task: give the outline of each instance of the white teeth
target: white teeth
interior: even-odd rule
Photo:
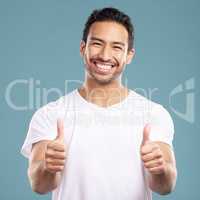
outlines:
[[[112,66],[110,65],[104,65],[96,63],[96,66],[101,69],[106,70],[110,70]]]

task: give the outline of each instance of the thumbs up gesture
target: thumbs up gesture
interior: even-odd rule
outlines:
[[[47,144],[47,147],[45,153],[45,169],[50,172],[52,173],[61,172],[64,168],[66,156],[66,151],[64,141],[64,124],[62,120],[57,120],[57,134],[56,138]]]
[[[150,141],[149,137],[150,135],[150,129],[151,129],[150,125],[146,125],[144,128],[143,133],[143,138],[141,146],[141,158],[143,162],[145,168],[152,174],[161,174],[165,172],[166,168],[166,162],[164,159],[163,153],[158,143]]]

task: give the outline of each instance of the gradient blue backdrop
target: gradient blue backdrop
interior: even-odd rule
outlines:
[[[161,103],[170,111],[175,124],[175,136],[174,145],[179,175],[176,190],[171,195],[161,198],[173,200],[195,200],[200,199],[199,187],[199,170],[200,160],[198,155],[200,138],[199,119],[199,89],[200,63],[199,59],[200,49],[200,11],[200,0],[176,0],[172,1],[162,0],[116,0],[88,1],[75,0],[71,1],[63,0],[0,0],[0,100],[1,104],[0,109],[1,140],[0,151],[0,200],[7,200],[16,199],[21,200],[50,199],[50,195],[40,196],[31,192],[26,173],[28,162],[20,153],[20,149],[25,137],[31,117],[37,107],[24,111],[16,111],[9,106],[5,98],[6,89],[11,82],[17,79],[30,80],[28,79],[40,80],[40,84],[33,86],[39,90],[54,88],[59,88],[64,93],[64,80],[83,80],[83,68],[79,53],[79,45],[85,20],[93,9],[108,6],[114,6],[126,12],[131,16],[135,25],[136,33],[136,39],[135,43],[136,55],[131,65],[125,71],[124,78],[130,88],[142,88],[146,90],[156,88],[157,92],[153,96],[153,100]],[[171,110],[169,102],[169,95],[173,88],[191,78],[195,81],[195,87],[192,91],[195,97],[195,120],[192,124],[179,117]],[[13,90],[11,96],[16,105],[28,104],[29,96],[27,85],[19,84]],[[173,99],[173,107],[184,113],[187,90]],[[56,99],[56,93],[49,96],[48,101]],[[78,85],[69,84],[69,91]],[[161,199],[159,195],[154,195],[155,200]]]

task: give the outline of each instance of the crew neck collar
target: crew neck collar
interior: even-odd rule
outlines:
[[[95,109],[103,110],[107,110],[120,108],[125,104],[126,104],[131,95],[131,90],[128,90],[128,95],[121,101],[112,105],[106,107],[100,106],[94,103],[88,101],[84,98],[81,95],[78,88],[74,90],[76,91],[75,92],[79,100],[86,105],[91,107]]]

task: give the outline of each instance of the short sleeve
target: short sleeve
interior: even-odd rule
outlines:
[[[151,114],[150,121],[151,128],[150,137],[151,141],[158,141],[166,143],[170,145],[171,146],[173,146],[172,143],[174,135],[174,126],[173,121],[169,113],[164,107],[160,105],[156,105],[153,109]]]
[[[52,104],[48,104],[46,105],[35,112],[30,122],[27,135],[23,145],[21,149],[21,154],[28,158],[29,158],[31,152],[32,146],[35,143],[42,140],[51,140],[55,138],[56,136],[56,125],[58,113],[55,108],[55,107],[52,106]]]

